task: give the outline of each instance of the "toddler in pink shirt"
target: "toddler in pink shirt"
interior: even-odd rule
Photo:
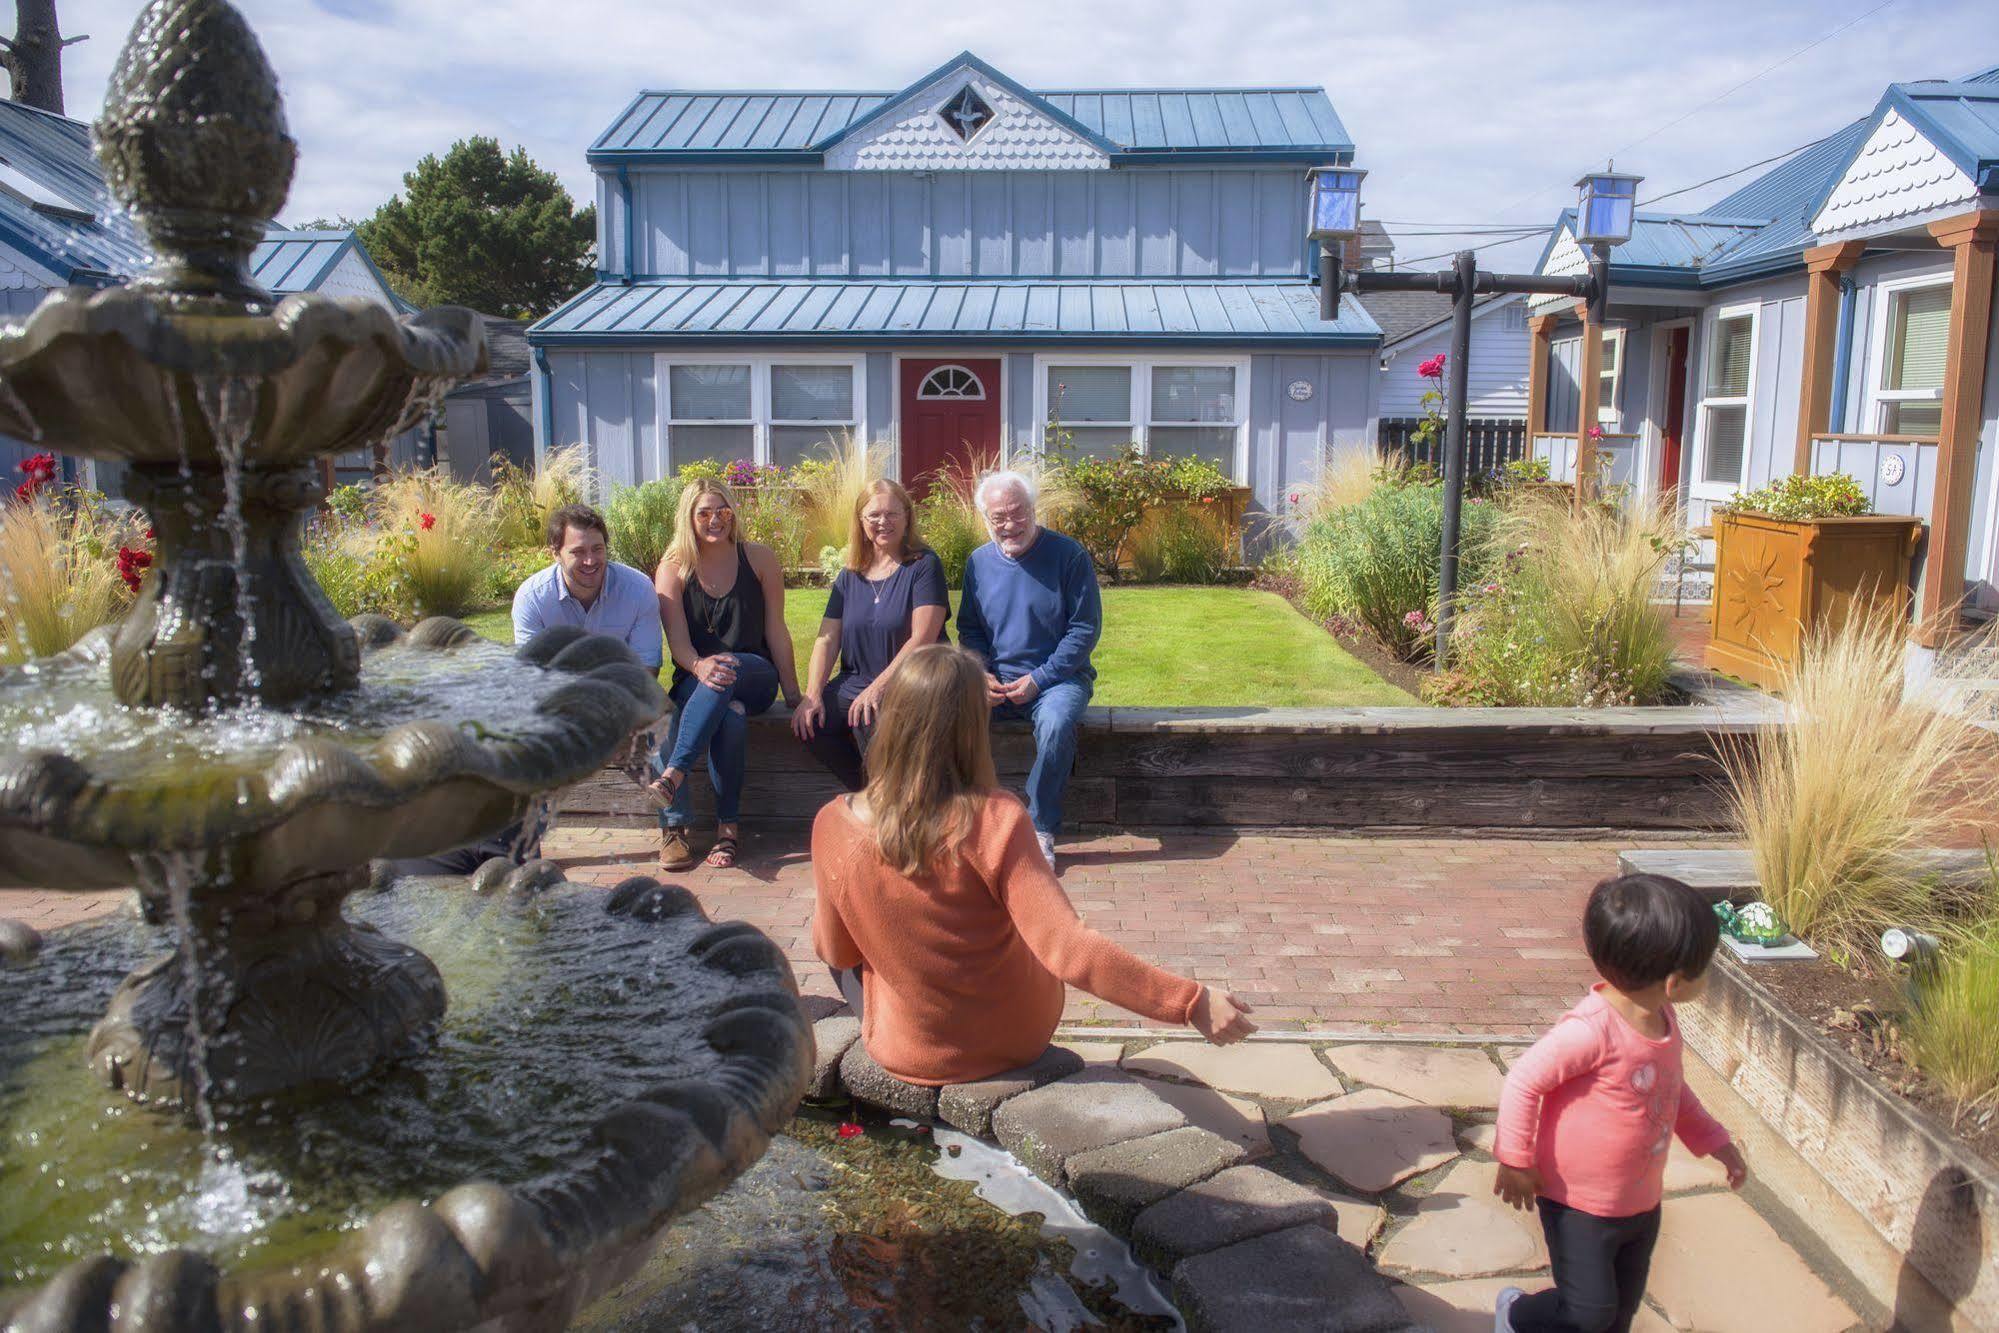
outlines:
[[[1683,1081],[1681,1039],[1673,1005],[1698,998],[1719,939],[1718,922],[1708,901],[1686,884],[1663,876],[1631,875],[1602,881],[1591,893],[1583,918],[1586,947],[1602,981],[1517,1061],[1504,1081],[1494,1151],[1500,1164],[1495,1191],[1516,1208],[1538,1207],[1556,1286],[1531,1296],[1510,1287],[1497,1299],[1497,1333],[1626,1333],[1641,1303],[1659,1226],[1664,1162],[1675,1134],[1689,1151],[1721,1162],[1731,1188],[1739,1188],[1748,1173],[1740,1151]]]

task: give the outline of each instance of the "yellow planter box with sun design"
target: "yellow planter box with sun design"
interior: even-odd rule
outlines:
[[[1925,525],[1918,519],[1887,514],[1790,521],[1751,511],[1720,511],[1714,516],[1715,570],[1711,640],[1706,653],[1706,666],[1764,688],[1778,688],[1811,634],[1822,627],[1835,628],[1857,609],[1888,601],[1906,615],[1910,600],[1910,565]]]

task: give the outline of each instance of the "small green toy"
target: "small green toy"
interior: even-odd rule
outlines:
[[[1748,903],[1738,910],[1725,901],[1715,903],[1714,909],[1724,933],[1739,941],[1767,947],[1777,944],[1787,936],[1789,929],[1768,904],[1760,901]]]

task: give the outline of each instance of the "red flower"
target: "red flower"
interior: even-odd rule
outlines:
[[[1423,378],[1437,380],[1443,377],[1448,354],[1439,353],[1420,364],[1417,371],[1418,375]]]
[[[1588,438],[1594,441],[1601,440],[1604,436],[1604,432],[1601,425],[1592,425],[1587,432]]]
[[[57,463],[54,455],[46,452],[32,456],[20,463],[18,469],[26,478],[16,487],[14,494],[17,500],[25,503],[31,500],[38,492],[54,483],[57,473]]]
[[[419,515],[419,525],[422,530],[431,530],[435,525],[436,520],[433,514],[426,512]]]
[[[150,552],[122,545],[116,556],[117,569],[121,578],[133,592],[139,591],[143,578],[143,572],[153,564],[154,557]]]
[[[152,526],[148,526],[144,532],[144,538],[149,541],[153,541],[157,539],[156,529]]]
[[[863,1134],[864,1130],[861,1125],[851,1122],[843,1122],[838,1127],[837,1132],[840,1139],[852,1139]]]

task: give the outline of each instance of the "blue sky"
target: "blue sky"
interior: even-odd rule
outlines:
[[[1393,225],[1403,259],[1421,258],[1465,242],[1428,224],[1545,224],[1570,198],[1575,175],[1615,151],[1618,166],[1645,175],[1644,199],[1803,144],[1868,111],[1888,81],[1957,76],[1999,62],[1999,5],[1963,0],[1841,0],[1824,3],[1304,3],[1297,0],[1027,0],[961,7],[928,0],[771,0],[731,6],[641,0],[239,0],[279,71],[302,161],[284,220],[371,213],[419,157],[476,132],[521,145],[587,199],[586,147],[640,87],[900,87],[965,48],[1031,86],[1323,84],[1359,147],[1369,214]],[[65,84],[70,114],[91,118],[139,0],[59,0],[64,31],[91,35],[66,53]],[[1539,240],[1483,251],[1486,262],[1526,268],[1538,254]],[[1659,205],[1678,209],[1706,202],[1743,178]]]

